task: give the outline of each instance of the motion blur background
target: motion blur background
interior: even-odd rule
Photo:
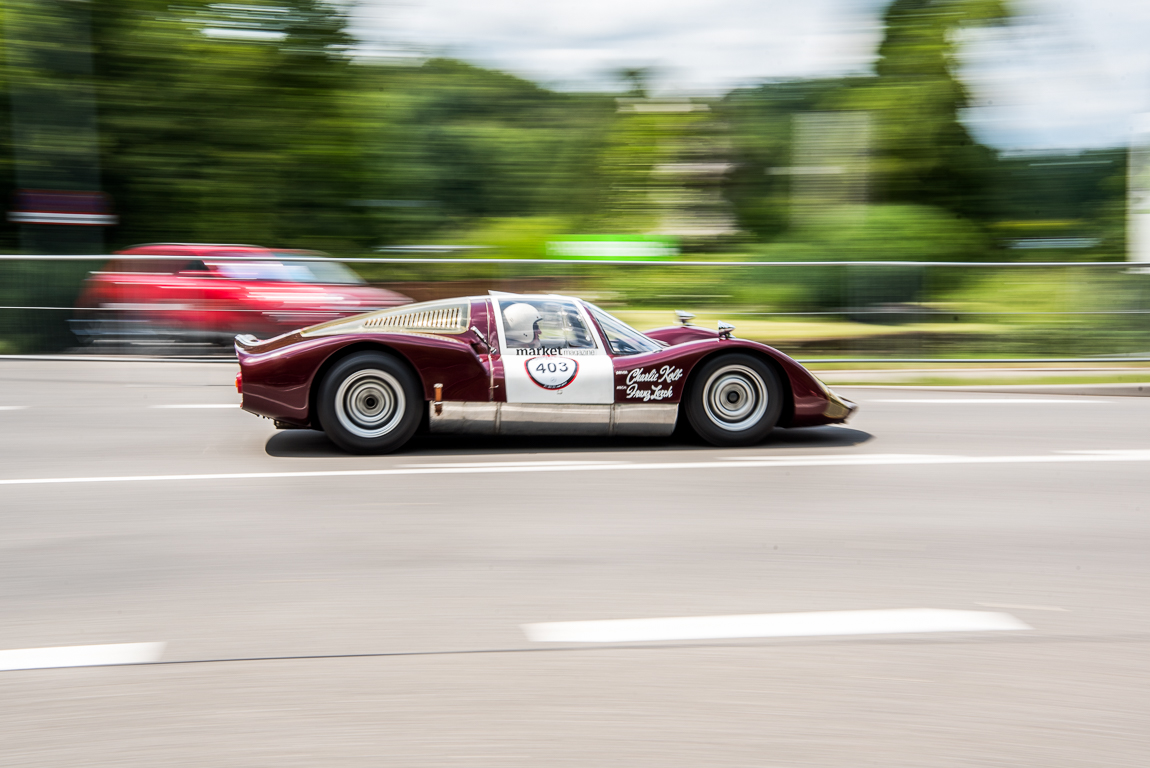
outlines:
[[[587,294],[641,327],[663,324],[673,308],[721,314],[748,335],[805,357],[1143,356],[1150,348],[1150,278],[1122,263],[1150,257],[1136,235],[1140,204],[1138,115],[1150,107],[1150,57],[1140,39],[1150,12],[1137,2],[953,0],[824,0],[812,3],[544,4],[292,0],[236,3],[146,0],[5,0],[0,28],[0,186],[8,211],[0,225],[0,251],[12,255],[96,255],[146,242],[216,242],[323,251],[337,258],[452,257],[443,263],[351,263],[363,278],[421,300],[496,287],[556,290]],[[0,261],[0,353],[47,352],[77,348],[69,323],[85,278],[101,261]],[[1073,267],[807,265],[822,262],[1089,263]],[[660,261],[629,267],[569,263],[572,257],[634,258],[636,254]],[[564,259],[554,265],[459,263],[467,255],[485,259]],[[676,266],[675,261],[796,263],[794,267]]]
[[[0,502],[0,763],[11,766],[570,767],[1145,768],[1150,714],[1150,521],[1145,510],[1150,424],[1150,185],[1141,115],[1150,111],[1150,4],[1143,0],[579,0],[359,0],[0,0]],[[228,338],[173,340],[164,334],[190,312],[249,313],[196,295],[291,294],[291,285],[250,286],[283,273],[315,294],[421,300],[498,289],[577,293],[645,330],[686,310],[792,353],[861,408],[848,425],[777,431],[762,445],[727,450],[674,440],[420,436],[394,456],[347,456],[314,430],[282,430],[239,409]],[[544,643],[530,628],[568,622],[830,613],[973,612],[1020,631],[865,634],[850,616],[830,636],[618,642]],[[111,295],[89,320],[130,319],[131,337],[77,337],[85,295],[136,278],[183,290],[182,300]],[[174,266],[108,254],[147,242],[250,243],[265,249],[187,249]],[[108,656],[144,645],[153,664],[73,668]]]

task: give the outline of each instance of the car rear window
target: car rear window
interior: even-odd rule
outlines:
[[[228,278],[240,280],[278,282],[314,282],[313,275],[300,265],[291,265],[278,262],[256,261],[238,261],[236,262],[220,262],[213,265],[218,272]]]
[[[277,282],[339,284],[362,284],[364,280],[338,262],[289,262],[244,260],[232,262],[217,262],[212,264],[213,268],[224,277],[240,280],[268,282]]]

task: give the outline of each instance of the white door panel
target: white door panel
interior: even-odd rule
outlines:
[[[615,399],[615,376],[612,361],[581,304],[575,301],[556,297],[510,296],[492,299],[498,319],[499,343],[504,371],[507,403],[538,404],[613,404]],[[530,323],[521,326],[516,334],[508,334],[506,309],[515,305],[529,305],[532,311],[524,312],[525,307],[517,306],[511,313],[528,319],[537,318],[532,335]]]
[[[610,404],[614,402],[614,371],[610,356],[601,353],[586,355],[505,355],[503,359],[508,403],[522,403]]]

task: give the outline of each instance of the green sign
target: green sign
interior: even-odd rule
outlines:
[[[551,258],[594,260],[613,260],[656,261],[673,259],[679,252],[676,238],[665,236],[628,235],[565,235],[547,244],[547,255]]]

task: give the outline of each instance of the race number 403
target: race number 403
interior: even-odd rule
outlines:
[[[532,357],[525,362],[526,369],[533,382],[544,389],[553,390],[561,389],[569,385],[576,377],[578,370],[578,363],[575,359],[559,356]]]

